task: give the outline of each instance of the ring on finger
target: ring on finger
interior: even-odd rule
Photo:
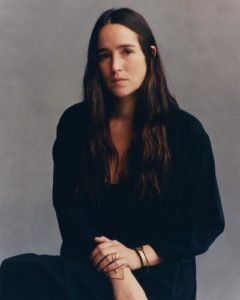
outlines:
[[[115,262],[119,257],[120,256],[116,253],[113,253],[112,256],[112,262]]]

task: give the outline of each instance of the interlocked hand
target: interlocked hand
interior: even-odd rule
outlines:
[[[141,267],[141,263],[138,256],[134,250],[125,246],[117,240],[111,240],[104,236],[99,237],[95,237],[94,240],[98,244],[92,252],[90,258],[94,266],[96,266],[99,271],[102,271],[107,274],[118,269],[124,265],[129,265],[130,269],[134,270]]]

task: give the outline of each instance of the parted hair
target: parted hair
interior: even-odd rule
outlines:
[[[176,100],[173,98],[169,92],[163,67],[156,42],[152,32],[144,17],[132,9],[126,8],[110,9],[101,14],[94,27],[91,35],[88,49],[87,62],[83,80],[83,98],[87,103],[91,120],[89,136],[81,152],[82,157],[83,171],[80,181],[83,186],[95,200],[98,196],[100,186],[105,181],[110,182],[110,162],[114,162],[116,170],[118,170],[119,162],[119,158],[116,150],[112,142],[109,127],[109,122],[114,102],[113,97],[104,85],[99,71],[98,62],[98,39],[101,28],[107,24],[119,24],[124,26],[133,31],[137,34],[139,43],[145,57],[147,66],[147,70],[145,78],[138,92],[138,97],[134,119],[134,127],[133,139],[129,147],[124,156],[125,160],[125,170],[121,175],[119,181],[130,183],[133,188],[133,192],[139,200],[145,198],[143,196],[161,194],[167,185],[171,170],[171,159],[168,146],[165,119],[170,103],[178,107]],[[151,47],[153,45],[157,50],[154,56]]]

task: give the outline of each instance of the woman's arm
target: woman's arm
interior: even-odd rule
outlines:
[[[181,174],[179,181],[177,190],[173,187],[171,191],[172,195],[171,199],[166,199],[168,210],[164,211],[167,216],[163,224],[159,219],[159,228],[155,228],[143,237],[131,237],[123,236],[117,240],[130,247],[134,246],[147,245],[151,246],[160,258],[168,259],[187,259],[205,252],[224,229],[225,223],[215,172],[215,164],[211,144],[208,136],[202,127],[197,126],[197,128],[187,142],[185,156],[181,158],[186,161],[183,169],[177,171]]]
[[[182,182],[182,194],[178,201],[181,201],[177,208],[174,213],[176,217],[171,221],[162,236],[153,236],[145,240],[160,256],[172,258],[189,258],[204,253],[214,241],[223,231],[225,226],[225,222],[223,212],[215,171],[215,164],[210,140],[207,134],[202,130],[194,135],[189,143],[189,155],[186,160],[186,168]]]
[[[77,106],[73,106],[65,111],[60,119],[57,129],[57,135],[53,149],[54,170],[53,181],[53,204],[56,211],[57,218],[63,242],[61,252],[63,256],[77,259],[83,257],[88,258],[91,251],[95,246],[94,237],[100,234],[94,225],[92,213],[84,200],[76,196],[75,192],[79,179],[79,146],[83,141],[81,125],[75,125],[79,123],[84,123],[84,115],[82,112],[82,103]]]
[[[114,295],[114,299],[117,300],[147,300],[147,296],[146,296],[145,292],[129,268],[125,267],[124,270],[124,278],[123,280],[115,279],[110,279],[112,284]]]

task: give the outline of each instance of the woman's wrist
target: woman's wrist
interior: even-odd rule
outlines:
[[[123,280],[125,279],[125,275],[128,274],[128,271],[131,272],[130,266],[126,264],[122,266],[115,270],[108,273],[108,277],[112,280]]]
[[[141,258],[138,253],[136,249],[131,249],[133,250],[133,254],[132,263],[133,267],[132,270],[138,269],[142,268],[143,264],[142,266],[142,262]]]
[[[141,261],[141,266],[144,267],[149,267],[150,265],[148,258],[144,250],[144,246],[140,246],[140,247],[135,248],[135,250],[139,257]]]
[[[125,273],[124,280],[121,280],[111,279],[112,289],[113,287],[114,299],[117,300],[135,299],[142,300],[147,300],[146,294],[141,286],[132,272],[130,268],[125,268]]]
[[[143,248],[144,253],[147,258],[148,263],[151,267],[152,266],[159,264],[163,261],[163,258],[159,256],[156,252],[150,245],[147,244],[142,246]]]
[[[119,268],[117,272],[116,271],[112,271],[108,273],[108,277],[112,283],[113,284],[115,284],[126,281],[127,280],[132,276],[133,276],[132,272],[129,266],[121,266],[123,267]]]
[[[137,268],[147,267],[156,265],[162,262],[162,259],[149,244],[138,247],[137,246],[134,250],[138,258],[138,266]]]

